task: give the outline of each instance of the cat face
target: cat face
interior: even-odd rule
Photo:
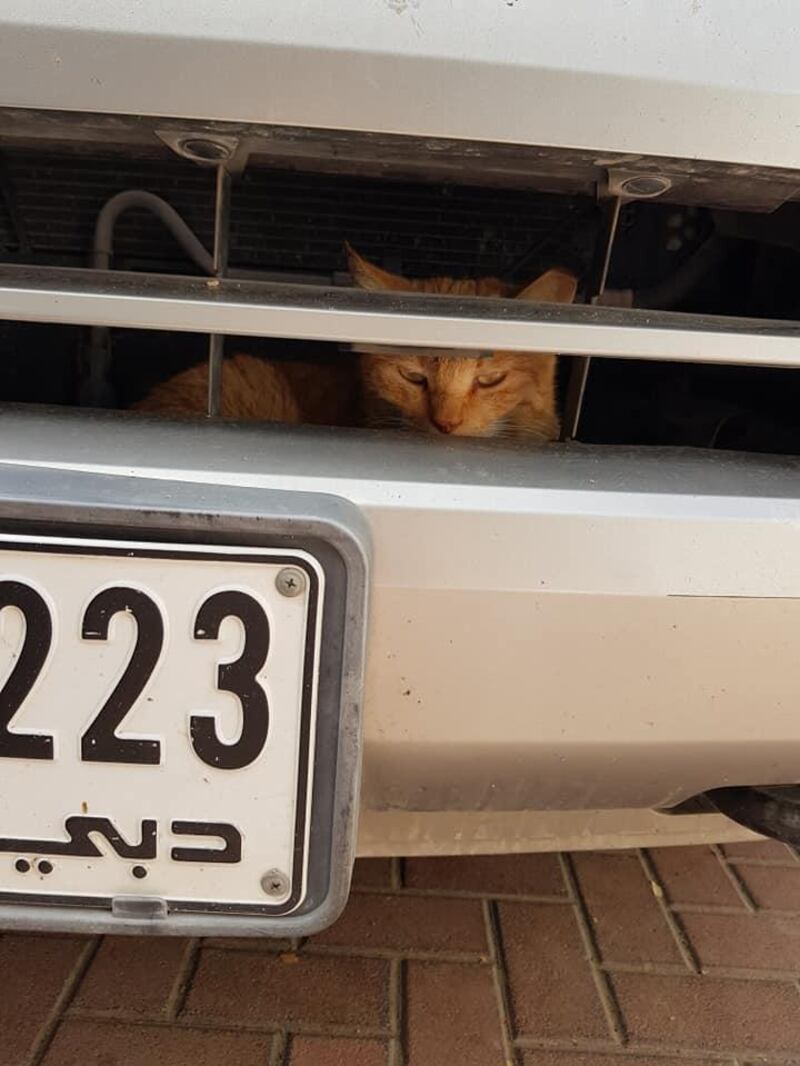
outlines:
[[[477,353],[473,351],[426,354],[419,349],[395,348],[368,345],[355,348],[360,354],[367,418],[371,425],[421,429],[431,433],[486,437],[527,436],[540,440],[554,439],[559,432],[555,403],[555,355],[548,353],[523,353],[496,351]],[[500,296],[542,302],[572,302],[577,286],[576,278],[562,270],[550,270],[519,292],[497,279],[459,280],[444,278],[412,280],[387,273],[348,248],[350,269],[358,286],[369,290],[440,293],[464,296]]]

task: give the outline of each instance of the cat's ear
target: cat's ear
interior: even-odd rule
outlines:
[[[550,269],[524,288],[517,294],[516,298],[527,301],[554,303],[571,303],[574,299],[577,290],[578,280],[573,274],[561,269]]]
[[[407,279],[384,270],[360,256],[349,244],[345,243],[349,269],[356,284],[361,288],[376,291],[407,291],[411,289],[411,284]]]

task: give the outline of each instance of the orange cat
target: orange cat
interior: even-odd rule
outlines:
[[[360,345],[363,401],[366,420],[370,425],[400,426],[455,435],[521,437],[542,441],[557,439],[559,428],[555,390],[556,355],[550,353],[474,352],[452,352],[427,355],[419,350]],[[376,267],[348,248],[350,269],[358,285],[364,289],[447,294],[461,296],[511,297],[537,302],[573,302],[578,280],[567,272],[553,268],[519,291],[497,279],[455,280],[445,277],[410,281]]]
[[[223,363],[222,414],[224,418],[338,425],[365,423],[374,426],[393,426],[454,435],[521,437],[540,441],[556,439],[559,430],[555,393],[556,356],[550,353],[462,352],[427,354],[419,350],[366,345],[357,347],[360,357],[360,382],[353,378],[351,368],[288,362],[269,362],[247,355],[237,355]],[[562,270],[550,270],[520,291],[494,278],[458,281],[445,277],[411,281],[378,268],[348,247],[349,264],[355,282],[364,289],[476,296],[502,296],[541,302],[572,302],[577,286],[576,278]],[[174,415],[200,414],[206,407],[207,366],[204,362],[155,387],[136,408]]]
[[[268,421],[330,425],[350,425],[358,423],[358,378],[351,364],[344,360],[337,366],[290,361],[273,363],[252,355],[238,354],[223,361],[221,398],[221,414],[223,418],[242,421]],[[203,414],[207,408],[208,366],[205,361],[155,386],[145,398],[134,405],[135,409],[179,417]]]

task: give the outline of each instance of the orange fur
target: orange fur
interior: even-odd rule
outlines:
[[[542,441],[556,439],[559,429],[555,392],[556,357],[553,353],[463,352],[427,354],[415,349],[389,349],[366,345],[356,347],[360,357],[360,385],[363,419],[358,408],[359,383],[348,364],[319,366],[292,362],[270,362],[241,353],[223,362],[222,416],[229,419],[339,425],[363,422],[375,426],[396,426],[455,435],[519,437]],[[368,290],[435,293],[465,296],[509,297],[543,302],[572,302],[578,282],[565,271],[551,270],[518,292],[498,279],[456,280],[447,277],[413,280],[394,275],[365,260],[348,246],[349,264],[355,283]],[[181,416],[205,412],[207,392],[207,364],[202,363],[153,388],[137,409]]]
[[[559,429],[555,390],[556,355],[549,353],[522,353],[498,351],[476,354],[470,351],[431,355],[409,349],[389,349],[367,345],[359,345],[365,416],[372,425],[409,426],[425,431],[468,436],[499,436],[547,440],[556,439]],[[550,270],[515,294],[511,287],[497,279],[455,280],[445,277],[413,280],[393,275],[368,262],[348,247],[350,269],[357,283],[365,289],[446,294],[464,296],[508,297],[539,302],[572,302],[578,284],[575,278],[562,270]]]
[[[268,421],[335,425],[352,424],[356,419],[354,403],[357,392],[357,379],[348,363],[335,366],[293,362],[274,363],[246,354],[237,354],[223,362],[221,401],[222,418],[243,421]],[[205,361],[156,386],[144,399],[135,405],[135,409],[178,417],[203,414],[207,407],[208,369]]]

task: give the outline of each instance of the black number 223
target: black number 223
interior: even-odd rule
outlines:
[[[219,769],[239,769],[251,764],[263,751],[269,731],[269,708],[267,695],[257,679],[267,660],[270,643],[269,618],[257,600],[241,590],[231,590],[214,593],[200,605],[195,618],[193,634],[196,640],[216,640],[225,618],[236,617],[244,629],[244,648],[237,660],[217,666],[217,689],[233,694],[240,702],[242,723],[239,738],[231,742],[221,739],[213,716],[196,714],[190,717],[191,743],[200,760]],[[161,758],[161,742],[156,738],[123,738],[117,732],[151,677],[159,661],[164,641],[164,622],[158,604],[141,589],[117,586],[101,590],[87,606],[80,626],[83,639],[93,641],[108,641],[112,617],[123,612],[132,616],[136,624],[136,642],[124,672],[80,740],[82,761],[157,765]],[[52,735],[11,733],[10,724],[41,675],[53,642],[53,622],[50,606],[35,588],[16,580],[0,581],[0,612],[12,606],[24,616],[24,637],[15,663],[0,693],[0,758],[53,759],[54,743]]]

